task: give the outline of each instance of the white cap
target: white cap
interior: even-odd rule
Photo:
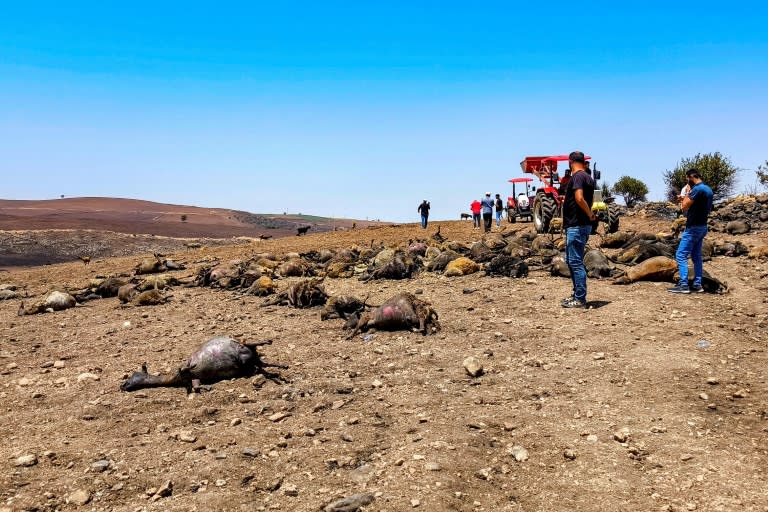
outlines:
[[[490,192],[486,192],[485,194],[486,196],[490,196],[492,194]]]

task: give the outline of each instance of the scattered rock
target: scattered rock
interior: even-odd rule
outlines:
[[[172,495],[173,487],[173,483],[171,480],[167,480],[151,497],[151,501],[156,501],[162,498],[167,497]]]
[[[99,381],[101,377],[97,375],[92,373],[87,372],[83,373],[82,373],[77,376],[77,382],[94,381]]]
[[[433,462],[429,462],[425,464],[425,470],[430,471],[440,471],[442,470],[441,466],[437,463]]]
[[[15,466],[20,467],[30,467],[36,465],[38,462],[37,456],[33,454],[29,454],[18,457],[15,462]]]
[[[108,460],[100,460],[91,464],[91,470],[95,472],[102,472],[106,471],[110,468],[111,464],[112,463]]]
[[[83,506],[90,502],[91,498],[91,495],[89,491],[80,489],[70,494],[67,498],[68,502],[77,506]]]
[[[570,449],[566,449],[563,453],[564,458],[568,460],[574,460],[576,459],[576,455],[574,451]]]
[[[288,413],[282,412],[278,412],[269,416],[268,419],[273,422],[279,422],[284,419],[290,416],[290,414]]]
[[[467,373],[472,377],[478,377],[482,375],[484,371],[483,367],[479,360],[473,356],[470,356],[463,360],[463,365]]]
[[[244,457],[248,457],[253,458],[258,457],[260,454],[259,450],[253,448],[245,447],[247,448],[243,448],[241,452]]]
[[[366,493],[352,495],[329,504],[324,507],[324,512],[358,512],[360,508],[373,503],[375,495]]]
[[[178,435],[178,439],[183,442],[192,443],[196,442],[197,438],[193,434],[191,431],[181,431]]]
[[[517,462],[523,462],[528,460],[529,456],[528,451],[523,447],[519,445],[515,445],[509,449],[508,453],[514,457]]]
[[[715,385],[719,384],[719,380],[715,377],[708,377],[706,381],[708,385]]]

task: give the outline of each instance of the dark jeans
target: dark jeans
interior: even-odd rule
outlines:
[[[583,261],[585,249],[588,240],[592,230],[592,225],[567,227],[566,230],[566,237],[567,241],[566,250],[566,261],[570,270],[573,286],[573,298],[586,303],[587,287],[587,273]]]
[[[483,213],[484,229],[485,232],[489,232],[491,230],[492,220],[492,213],[490,212],[488,213]]]
[[[421,218],[421,224],[422,228],[426,229],[427,227],[428,219],[428,215],[423,215],[422,213]]]
[[[481,223],[480,221],[481,219],[480,214],[473,214],[473,227],[480,227]]]
[[[688,286],[688,258],[690,257],[693,262],[694,275],[693,286],[700,287],[702,283],[703,269],[703,264],[702,249],[704,237],[706,236],[708,229],[706,225],[694,226],[687,227],[681,237],[675,257],[678,265],[680,286]]]

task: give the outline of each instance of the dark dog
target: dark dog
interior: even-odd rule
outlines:
[[[471,219],[472,217],[472,215],[467,213],[461,213],[460,215],[460,219],[463,220]]]
[[[297,236],[305,235],[307,232],[307,231],[311,229],[311,226],[304,226],[300,227],[297,227]]]

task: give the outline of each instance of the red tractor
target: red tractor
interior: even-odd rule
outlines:
[[[515,223],[517,219],[526,219],[529,221],[533,220],[532,207],[534,197],[531,193],[531,184],[534,180],[528,177],[516,178],[508,180],[512,185],[512,196],[507,197],[507,215],[509,223]],[[517,194],[517,185],[521,190]]]
[[[541,180],[542,184],[536,190],[534,186],[535,195],[531,198],[533,214],[533,220],[536,231],[540,233],[546,233],[550,231],[550,222],[555,218],[562,217],[562,207],[565,197],[565,188],[570,177],[567,172],[561,180],[557,170],[558,162],[568,162],[568,155],[557,155],[555,156],[540,156],[526,157],[520,164],[524,173],[532,174]],[[612,203],[612,198],[602,198],[601,190],[596,188],[592,208],[599,220],[606,224],[606,232],[614,232],[618,230],[618,206]],[[601,174],[595,168],[592,172],[595,181],[599,180]],[[592,157],[586,156],[588,162]]]

